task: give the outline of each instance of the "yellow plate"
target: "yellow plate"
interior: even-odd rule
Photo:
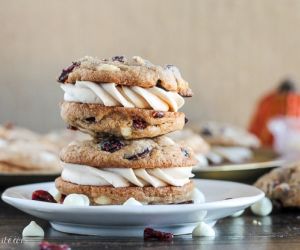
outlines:
[[[194,172],[196,178],[214,179],[234,181],[253,184],[259,177],[268,172],[272,169],[283,165],[284,163],[275,152],[269,149],[258,149],[254,151],[254,155],[251,161],[240,164],[226,164],[214,166],[203,167],[195,171]]]

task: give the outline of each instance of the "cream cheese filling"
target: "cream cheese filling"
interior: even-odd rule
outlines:
[[[64,100],[70,102],[101,104],[107,106],[119,106],[129,108],[133,108],[152,109],[158,111],[178,111],[184,104],[184,99],[177,92],[171,91],[167,91],[161,88],[156,87],[148,88],[144,88],[136,86],[125,86],[117,85],[114,83],[106,83],[98,84],[88,81],[78,81],[74,84],[61,84],[61,87],[64,91]]]
[[[184,167],[162,168],[147,169],[117,168],[103,168],[99,169],[85,165],[74,164],[62,162],[63,170],[61,176],[63,180],[71,182],[80,185],[108,186],[112,186],[116,188],[121,187],[135,186],[142,187],[146,186],[161,187],[170,185],[179,187],[185,185],[190,181],[189,178],[193,177],[192,171],[192,167]]]

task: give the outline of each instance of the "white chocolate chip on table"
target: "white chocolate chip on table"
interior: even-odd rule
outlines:
[[[271,213],[273,208],[272,203],[269,198],[265,197],[251,206],[251,211],[256,215],[262,216],[266,216],[270,214]]]
[[[35,221],[31,221],[23,230],[22,235],[24,237],[44,237],[44,231]]]
[[[192,233],[193,237],[215,237],[215,232],[213,228],[207,224],[203,222],[200,222],[194,229]]]

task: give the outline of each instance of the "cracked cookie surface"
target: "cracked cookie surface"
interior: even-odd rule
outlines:
[[[84,165],[86,165],[97,168],[157,168],[180,167],[193,166],[197,164],[194,154],[190,148],[179,145],[169,138],[165,136],[161,136],[153,139],[125,140],[114,138],[105,138],[97,140],[98,141],[93,140],[77,142],[72,143],[66,147],[61,152],[60,157],[63,162]]]
[[[183,79],[177,67],[173,65],[160,66],[152,64],[152,63],[138,56],[135,56],[131,58],[127,58],[124,56],[117,56],[107,59],[101,59],[87,56],[82,58],[63,70],[61,74],[58,78],[58,81],[62,83],[74,83],[77,81],[88,81],[102,83],[115,83],[119,85],[134,86],[139,86],[145,88],[150,88],[156,86],[171,91],[175,91],[181,95],[188,97],[192,96],[192,90],[188,87],[188,82]]]

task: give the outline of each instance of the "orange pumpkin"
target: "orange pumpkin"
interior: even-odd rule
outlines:
[[[284,80],[280,85],[275,91],[273,91],[262,98],[259,102],[253,117],[250,123],[249,131],[257,136],[261,141],[262,145],[268,146],[272,146],[273,142],[273,138],[270,132],[267,127],[268,122],[273,118],[277,116],[293,116],[300,117],[300,96],[297,92],[296,94],[294,84],[291,80]]]

